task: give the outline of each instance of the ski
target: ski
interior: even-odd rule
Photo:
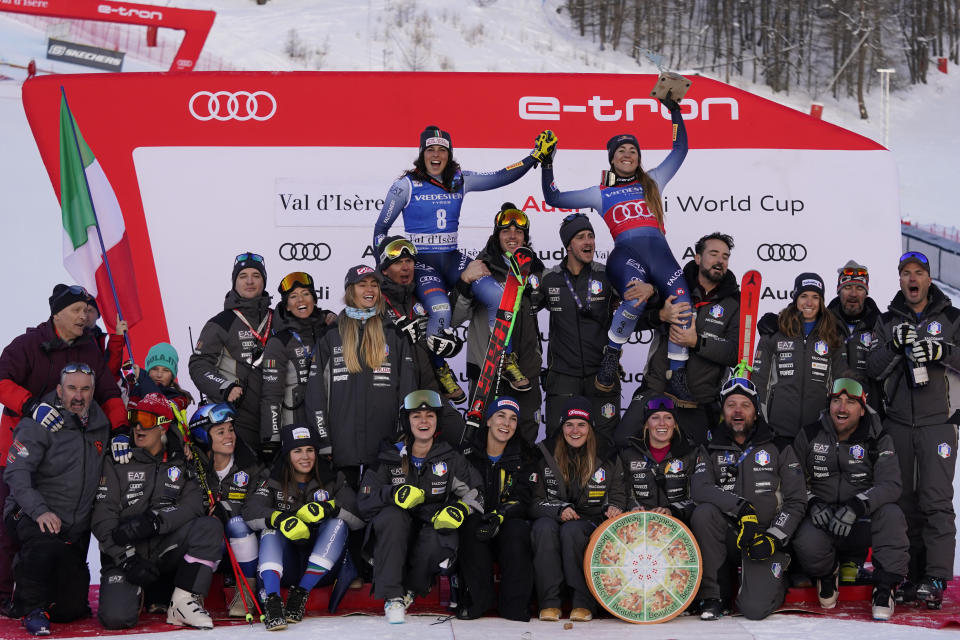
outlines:
[[[520,307],[522,297],[533,262],[534,255],[529,249],[521,248],[512,254],[507,254],[511,270],[504,284],[504,289],[477,383],[468,406],[465,428],[461,436],[461,448],[472,439],[472,435],[481,425],[487,404],[501,374],[503,356],[512,335],[515,319]]]
[[[754,359],[754,346],[758,311],[762,280],[761,274],[755,270],[750,270],[743,275],[740,285],[740,308],[739,345],[738,350],[739,362],[735,369],[735,376],[749,378]]]

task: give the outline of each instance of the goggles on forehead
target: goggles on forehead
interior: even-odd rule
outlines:
[[[417,390],[406,395],[404,399],[404,409],[410,411],[426,407],[427,408],[442,409],[442,402],[440,396],[437,392],[430,390]]]
[[[906,261],[912,260],[916,260],[920,262],[925,265],[929,265],[929,260],[925,254],[915,251],[910,251],[905,253],[900,257],[899,262],[902,263]]]
[[[295,286],[299,285],[308,288],[314,287],[314,282],[311,276],[304,272],[293,272],[284,277],[281,281],[279,287],[281,294],[285,294],[291,291]]]
[[[258,254],[247,252],[240,254],[235,257],[235,264],[237,264],[249,261],[254,261],[263,264],[264,260],[262,256]]]
[[[94,372],[92,368],[85,363],[68,363],[61,371],[61,375],[76,373],[80,373],[93,376]]]
[[[167,425],[172,422],[169,418],[144,411],[133,409],[128,412],[128,419],[131,424],[138,425],[144,430],[151,430],[157,427]]]
[[[580,217],[587,217],[587,215],[581,212],[577,212],[566,215],[563,219],[563,223],[568,223]]]
[[[866,395],[862,384],[851,378],[839,378],[834,381],[829,397],[833,398],[845,393],[852,398],[865,403],[866,399]]]
[[[868,269],[861,267],[844,267],[841,272],[841,276],[858,276],[862,277],[868,275]]]
[[[651,411],[664,410],[671,410],[675,409],[675,404],[670,398],[663,396],[665,397],[656,397],[647,401],[646,408]]]
[[[724,399],[736,390],[742,391],[752,398],[757,396],[757,391],[755,386],[749,379],[741,377],[732,377],[724,383],[721,388],[720,395],[722,401]]]
[[[381,263],[398,259],[406,253],[408,257],[412,258],[417,255],[417,250],[414,244],[407,239],[399,238],[392,241],[386,245],[381,253],[380,258]]]
[[[498,213],[495,218],[495,226],[498,230],[514,226],[522,230],[529,230],[529,218],[525,213],[517,209],[507,209]]]

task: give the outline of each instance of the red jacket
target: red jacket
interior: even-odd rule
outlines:
[[[69,345],[57,335],[51,319],[13,339],[0,355],[0,402],[5,406],[0,421],[0,454],[7,451],[12,443],[12,431],[19,419],[23,404],[33,397],[39,398],[48,392],[55,390],[58,383],[61,370],[70,362],[84,362],[94,370],[96,383],[94,398],[103,409],[114,429],[127,424],[126,410],[121,398],[120,390],[113,376],[109,371],[105,355],[91,333],[86,333]],[[0,455],[0,466],[6,466],[6,455]]]

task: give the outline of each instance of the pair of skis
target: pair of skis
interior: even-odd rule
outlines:
[[[480,375],[470,400],[466,417],[466,424],[460,440],[461,448],[469,445],[475,432],[482,424],[487,407],[501,377],[504,357],[506,348],[510,341],[534,259],[534,254],[530,249],[522,247],[513,253],[506,252],[509,265],[509,270],[491,334],[481,367]]]

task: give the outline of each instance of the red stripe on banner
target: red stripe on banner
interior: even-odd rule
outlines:
[[[143,320],[130,244],[125,232],[121,241],[108,250],[107,256],[124,320],[132,327]],[[95,275],[98,293],[97,300],[103,320],[110,332],[114,332],[117,315],[117,311],[105,263],[101,264]]]

